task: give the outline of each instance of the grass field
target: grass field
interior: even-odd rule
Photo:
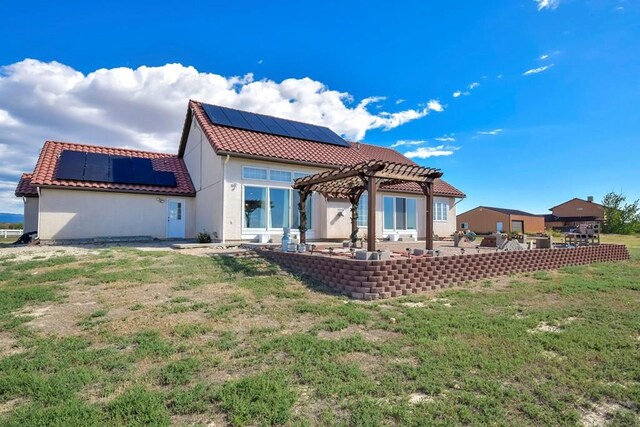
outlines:
[[[410,297],[364,303],[351,301],[285,273],[263,261],[202,257],[119,248],[79,257],[65,255],[19,262],[0,249],[0,426],[157,425],[333,425],[356,426],[395,425],[639,425],[640,402],[640,237],[606,236],[607,241],[622,241],[630,247],[633,260],[513,276]]]

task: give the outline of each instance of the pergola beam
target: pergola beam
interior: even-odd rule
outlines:
[[[427,249],[433,249],[433,220],[432,216],[433,194],[433,180],[442,176],[442,172],[437,169],[423,167],[413,164],[404,164],[375,160],[371,160],[350,166],[346,166],[336,170],[327,171],[294,180],[293,188],[300,191],[300,209],[301,213],[300,230],[300,239],[304,244],[306,228],[306,198],[312,192],[322,193],[326,197],[334,197],[348,199],[352,204],[351,233],[352,242],[357,232],[357,213],[353,211],[365,189],[368,193],[368,241],[367,246],[369,251],[376,251],[376,198],[377,190],[386,186],[396,185],[405,182],[415,182],[420,186],[427,199],[426,215]]]

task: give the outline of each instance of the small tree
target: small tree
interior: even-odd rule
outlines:
[[[626,197],[622,194],[611,192],[604,196],[602,203],[605,215],[604,233],[629,234],[640,232],[640,201],[636,200],[630,204],[625,204]]]

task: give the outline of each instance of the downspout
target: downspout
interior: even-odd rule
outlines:
[[[225,210],[226,212],[225,205],[225,200],[226,178],[226,166],[230,158],[231,157],[227,154],[225,159],[223,163],[223,168],[222,191],[222,199],[221,203],[222,209],[222,218],[221,239],[221,243],[226,243],[225,236],[225,229],[226,219]]]
[[[37,192],[38,196],[38,210],[37,231],[36,229],[38,238],[40,236],[41,226],[40,228],[41,215],[40,213],[42,204],[41,191],[40,187],[36,187]]]

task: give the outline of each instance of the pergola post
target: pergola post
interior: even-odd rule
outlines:
[[[300,201],[298,206],[300,217],[299,229],[300,233],[300,243],[305,245],[306,241],[307,219],[306,200],[310,192],[306,187],[299,190]]]
[[[428,181],[420,184],[421,187],[426,197],[426,207],[425,211],[426,217],[426,225],[425,229],[426,233],[426,243],[425,248],[428,250],[433,250],[433,185],[433,181]]]
[[[368,213],[367,250],[371,252],[376,251],[376,212],[377,186],[377,181],[375,177],[369,176],[367,179],[368,205]]]
[[[358,226],[357,224],[358,216],[358,206],[360,198],[364,191],[364,188],[360,188],[355,191],[350,192],[348,197],[351,205],[351,232],[350,239],[354,248],[357,241]]]

